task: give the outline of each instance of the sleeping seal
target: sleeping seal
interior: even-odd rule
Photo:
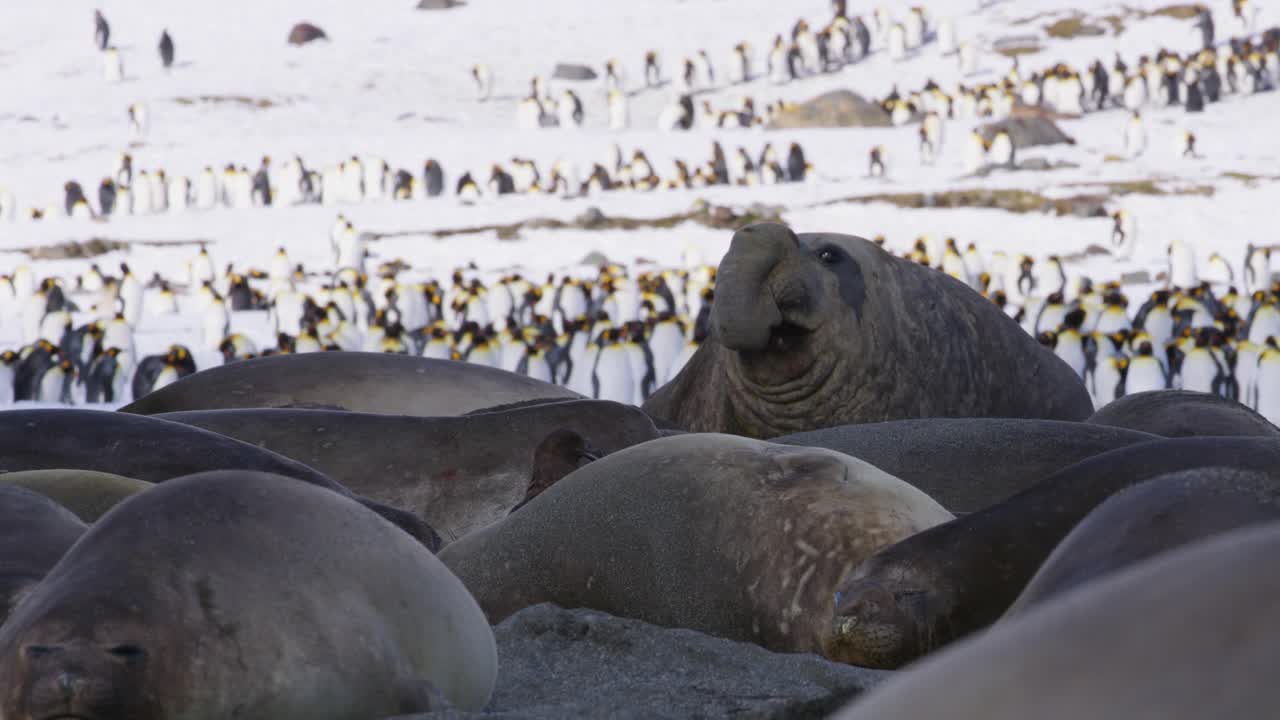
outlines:
[[[953,277],[891,255],[861,237],[824,233],[797,235],[781,224],[756,224],[737,231],[719,269],[711,313],[711,337],[699,347],[682,371],[644,403],[645,412],[692,432],[729,432],[762,439],[837,425],[930,417],[993,417],[1083,420],[1093,412],[1089,394],[1073,369],[1040,344],[995,305]]]
[[[493,623],[529,605],[550,601],[568,608],[587,607],[664,626],[686,628],[787,652],[821,652],[830,629],[835,588],[860,560],[880,547],[952,518],[925,494],[861,461],[828,450],[783,446],[728,435],[690,434],[660,439],[625,449],[573,472],[515,513],[446,547],[439,556],[469,588]]]
[[[1178,390],[1156,390],[1127,395],[1101,408],[1088,419],[1087,423],[1138,430],[1167,437],[1239,436],[1280,437],[1280,430],[1261,415],[1245,405],[1208,393]]]
[[[419,515],[446,538],[454,539],[501,518],[522,502],[591,459],[658,437],[657,428],[638,408],[606,401],[583,400],[541,404],[457,417],[429,418],[320,410],[242,409],[177,412],[153,416],[210,430],[303,462],[340,482],[358,494]],[[551,437],[558,430],[570,434]]]
[[[406,531],[435,551],[440,546],[440,537],[417,516],[366,498],[355,497],[350,490],[323,474],[296,461],[228,437],[183,424],[143,416],[88,410],[59,409],[55,410],[13,410],[0,412],[0,473],[53,469],[78,469],[105,472],[155,483],[197,472],[228,469],[256,470],[288,476],[353,497]]]
[[[1053,420],[986,418],[936,418],[840,426],[775,438],[770,442],[823,447],[857,457],[920,489],[952,512],[969,513],[991,506],[1026,489],[1053,472],[1097,454],[1140,442],[1156,440],[1158,436],[1129,430]]]
[[[1206,467],[1225,467],[1262,473],[1273,480],[1280,480],[1280,440],[1214,437],[1158,440],[1113,450],[1069,466],[1006,501],[886,547],[862,563],[840,590],[841,598],[836,611],[833,656],[851,664],[884,669],[894,669],[948,643],[995,622],[1015,600],[1050,553],[1081,519],[1115,492],[1167,473]]]
[[[1078,586],[1123,569],[1170,550],[1249,525],[1280,520],[1280,483],[1262,474],[1222,468],[1203,468],[1164,475],[1116,493],[1088,514],[1056,547],[1003,617],[1018,615]]]
[[[322,352],[275,355],[214,367],[187,376],[121,408],[120,412],[146,415],[187,410],[263,407],[268,408],[323,408],[362,412],[430,416],[452,416],[483,408],[541,399],[582,399],[578,394],[558,386],[483,365],[386,353],[346,352]]]
[[[0,484],[9,484],[23,487],[48,497],[69,510],[86,523],[92,523],[121,501],[152,486],[152,483],[112,474],[86,470],[64,469],[50,469],[13,472],[0,474]]]
[[[69,511],[43,495],[22,487],[0,485],[0,626],[17,605],[59,560],[86,530],[86,525]]]
[[[199,474],[169,481],[125,501],[95,524],[15,611],[0,633],[0,716],[16,719],[51,717],[216,720],[236,717],[284,720],[340,720],[422,712],[440,707],[439,696],[463,710],[478,710],[488,701],[496,679],[496,652],[491,628],[461,583],[421,545],[348,498],[290,478],[265,473],[230,471]]]
[[[888,680],[833,717],[837,720],[917,720],[928,717],[955,720],[1026,720],[1133,719],[1188,720],[1273,717],[1280,704],[1280,689],[1273,672],[1280,664],[1280,645],[1274,641],[1280,631],[1280,576],[1275,559],[1280,553],[1280,525],[1270,523],[1237,530],[1175,550],[1084,586],[978,636],[946,649]]]

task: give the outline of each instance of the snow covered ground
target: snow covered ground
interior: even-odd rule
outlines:
[[[705,49],[723,79],[734,44],[750,42],[759,75],[774,34],[788,35],[798,17],[822,28],[832,13],[827,0],[475,0],[446,11],[418,11],[413,0],[174,3],[157,0],[60,0],[9,4],[0,23],[0,179],[18,206],[14,222],[0,221],[0,275],[27,264],[37,278],[58,275],[69,288],[93,261],[112,274],[123,260],[143,279],[157,273],[180,284],[201,240],[217,265],[266,268],[278,246],[313,272],[333,269],[328,234],[339,211],[362,232],[398,234],[370,244],[374,262],[403,258],[413,278],[445,278],[458,265],[537,273],[573,266],[593,250],[626,265],[643,258],[662,266],[681,265],[692,255],[713,264],[728,246],[730,233],[694,224],[631,231],[523,230],[513,241],[488,230],[436,239],[429,232],[548,218],[568,220],[595,206],[611,217],[655,218],[686,211],[700,200],[740,207],[755,203],[782,206],[784,219],[798,230],[886,236],[889,248],[903,252],[923,233],[976,243],[982,252],[1067,257],[1067,275],[1108,282],[1134,270],[1163,273],[1170,241],[1189,242],[1201,264],[1220,252],[1242,278],[1246,246],[1280,243],[1273,214],[1280,203],[1280,92],[1232,96],[1193,116],[1178,107],[1145,109],[1149,148],[1141,158],[1120,161],[1127,113],[1112,109],[1058,122],[1078,142],[1019,153],[1074,167],[965,176],[961,147],[975,121],[947,120],[941,158],[929,167],[918,161],[916,124],[893,129],[658,131],[656,119],[675,91],[642,89],[643,53],[656,49],[669,80],[683,57]],[[832,89],[850,89],[870,99],[918,88],[931,78],[945,89],[995,80],[1011,70],[1012,60],[992,50],[1001,38],[1032,36],[1040,51],[1019,57],[1024,73],[1064,61],[1082,72],[1096,58],[1109,66],[1118,51],[1130,65],[1163,47],[1183,54],[1199,48],[1192,22],[1154,13],[1168,1],[920,1],[932,20],[953,19],[959,38],[980,48],[977,73],[962,77],[957,61],[930,42],[897,63],[878,44],[869,58],[842,70],[775,86],[763,77],[744,85],[718,86],[696,97],[724,109],[751,95],[759,108],[780,99],[798,103]],[[427,157],[441,162],[447,194],[431,199],[176,212],[95,220],[63,217],[62,183],[78,180],[96,207],[96,189],[123,151],[132,154],[134,167],[195,178],[204,166],[257,166],[263,154],[280,163],[296,154],[318,169],[358,154],[419,174]],[[802,144],[817,176],[802,184],[612,193],[573,199],[545,196],[488,198],[469,206],[452,197],[453,182],[467,169],[483,184],[491,165],[518,156],[535,160],[545,175],[554,161],[569,160],[584,174],[617,143],[626,153],[642,148],[663,177],[675,158],[704,162],[714,138],[729,152]],[[1107,210],[1125,209],[1139,221],[1138,245],[1130,258],[1083,254],[1091,245],[1108,246],[1112,221],[985,209],[912,209],[837,200],[869,194],[978,189],[1027,189],[1049,196],[1108,194]],[[554,90],[571,87],[584,101],[586,120],[580,129],[517,130],[516,109],[534,74],[549,77],[556,62],[579,62],[601,70],[609,57],[621,61],[631,91],[631,129],[609,130],[604,81],[550,82]],[[139,356],[161,351],[174,341],[195,345],[199,316],[144,317],[135,336]],[[25,250],[92,238],[132,242],[132,246],[90,259],[32,260]],[[94,7],[101,7],[123,58],[124,81],[107,84],[92,36]],[[20,303],[0,296],[0,351],[23,345]],[[1045,26],[1076,14],[1105,30],[1102,35],[1051,39]],[[233,316],[231,328],[269,345],[271,336],[261,312]],[[284,39],[300,20],[318,24],[331,38],[295,48]],[[495,77],[493,98],[479,103],[469,70],[486,63]],[[163,70],[155,47],[166,27],[177,45],[175,67]],[[1166,194],[1119,194],[1108,184],[1151,180]],[[887,177],[866,177],[867,151],[885,146]],[[1234,34],[1229,2],[1212,0],[1221,39]],[[145,103],[150,127],[139,137],[130,129],[127,107]],[[1174,149],[1184,130],[1196,134],[1198,158],[1182,158]],[[1256,29],[1280,25],[1280,6],[1257,7]],[[39,222],[25,218],[29,208],[56,209]],[[198,364],[217,362],[217,353],[199,351]],[[1177,192],[1190,187],[1211,188],[1212,195]],[[906,4],[886,3],[891,13],[905,14]]]

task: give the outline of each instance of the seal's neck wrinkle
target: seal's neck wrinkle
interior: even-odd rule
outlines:
[[[781,382],[769,382],[779,376],[770,371],[755,373],[736,355],[731,355],[726,374],[729,390],[727,397],[735,421],[741,432],[753,437],[766,438],[802,431],[836,419],[840,400],[846,393],[839,387],[847,373],[846,360],[842,355],[832,352],[805,353],[795,371],[780,378]]]

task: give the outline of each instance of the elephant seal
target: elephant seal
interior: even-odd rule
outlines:
[[[73,513],[86,524],[94,522],[114,506],[128,497],[152,487],[152,483],[112,474],[86,470],[64,469],[52,469],[15,472],[0,474],[0,483],[18,486],[37,492],[53,500]]]
[[[121,408],[120,412],[149,415],[174,411],[257,407],[274,408],[323,408],[361,412],[429,416],[454,416],[478,409],[536,399],[583,399],[577,394],[565,388],[506,371],[475,364],[386,353],[346,352],[325,352],[275,355],[213,367],[185,377]]]
[[[1088,514],[1056,547],[1004,616],[1016,616],[1078,586],[1136,564],[1164,552],[1249,525],[1280,521],[1280,483],[1261,474],[1224,468],[1203,468],[1164,475],[1116,493]]]
[[[1129,430],[1053,420],[986,418],[936,418],[841,426],[774,438],[770,442],[828,448],[859,458],[920,489],[952,512],[970,513],[995,504],[1026,489],[1049,474],[1094,455],[1131,444],[1159,439],[1154,435]]]
[[[999,417],[1083,420],[1093,412],[1089,395],[1075,372],[984,297],[946,274],[890,255],[871,242],[858,237],[824,233],[797,235],[781,224],[755,224],[737,231],[719,268],[711,314],[711,334],[678,375],[648,399],[643,407],[649,414],[694,432],[726,432],[764,439],[837,425],[929,417]]]
[[[527,606],[549,601],[567,608],[585,607],[665,626],[691,629],[784,652],[821,652],[831,623],[835,587],[862,558],[884,545],[950,519],[951,515],[923,493],[859,460],[829,450],[778,445],[729,435],[693,434],[660,439],[625,449],[568,475],[517,512],[446,547],[440,555],[476,598],[493,623]]]
[[[462,709],[479,710],[489,699],[496,676],[496,652],[491,628],[461,583],[421,545],[348,498],[284,476],[244,471],[221,471],[174,479],[127,500],[97,522],[15,611],[0,632],[0,716],[8,718],[66,717],[215,720],[236,717],[288,720],[384,717],[439,708],[439,696]]]
[[[847,663],[891,670],[997,620],[1011,605],[1058,543],[1092,510],[1117,491],[1170,472],[1217,466],[1259,472],[1280,480],[1280,441],[1254,438],[1187,438],[1162,440],[1128,446],[1092,457],[1055,473],[1029,489],[1001,503],[924,532],[879,551],[851,573],[849,581],[840,589],[832,656]]]
[[[1212,394],[1178,390],[1156,390],[1127,395],[1106,405],[1093,414],[1086,422],[1093,424],[1132,429],[1167,437],[1236,436],[1280,437],[1280,430],[1261,415],[1244,405]]]
[[[1280,551],[1280,525],[1272,523],[1238,530],[1167,553],[1066,594],[1044,606],[943,651],[886,681],[832,717],[836,720],[917,720],[925,717],[958,720],[1078,720],[1082,718],[1157,718],[1164,720],[1274,717],[1280,696],[1273,669],[1280,665],[1280,645],[1274,641],[1280,626],[1280,577],[1275,560]]]
[[[45,496],[22,487],[0,485],[0,625],[31,590],[62,557],[87,529],[85,524],[69,511]]]
[[[225,436],[175,422],[134,415],[88,410],[59,409],[55,410],[13,410],[0,412],[0,473],[53,469],[75,469],[105,472],[154,483],[204,471],[230,469],[263,471],[291,477],[353,497],[406,531],[435,551],[440,545],[439,536],[416,515],[364,498],[355,497],[345,486],[306,465],[264,449]]]
[[[319,410],[265,409],[237,409],[179,412],[153,416],[206,429],[293,458],[344,484],[355,493],[422,516],[443,537],[453,539],[502,518],[525,499],[534,484],[544,489],[586,461],[658,437],[657,428],[638,408],[606,401],[584,400],[531,405],[509,410],[452,417],[430,418]],[[556,430],[567,432],[542,448],[541,443]]]

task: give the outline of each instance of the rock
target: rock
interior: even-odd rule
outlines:
[[[607,220],[605,214],[596,206],[589,207],[575,219],[574,223],[585,229],[591,229],[601,227]]]
[[[823,718],[890,674],[833,663],[814,655],[773,653],[754,645],[715,638],[691,630],[665,628],[589,610],[565,610],[547,603],[522,610],[495,627],[500,671],[494,698],[484,713],[469,714],[452,710],[400,717],[395,720],[494,717],[546,720],[573,717],[612,718]]]
[[[328,39],[326,33],[320,28],[310,23],[303,22],[295,25],[291,30],[288,37],[288,42],[293,45],[302,45],[318,39]]]
[[[567,63],[558,63],[554,68],[552,76],[555,79],[574,81],[580,81],[595,80],[598,76],[594,69],[586,65]]]
[[[1042,145],[1067,144],[1075,145],[1075,140],[1063,132],[1053,121],[1054,117],[1060,117],[1034,109],[1022,107],[1005,120],[980,126],[979,132],[984,138],[991,139],[1001,130],[1008,132],[1015,148],[1020,149]]]
[[[1150,272],[1144,270],[1138,270],[1121,274],[1121,284],[1125,285],[1146,284],[1151,282]]]
[[[599,267],[603,267],[609,265],[610,263],[609,259],[603,254],[597,251],[590,251],[583,259],[579,261],[579,265],[591,265]]]
[[[420,0],[417,5],[417,9],[422,10],[442,10],[449,9],[460,6],[464,4],[461,0]]]
[[[841,127],[888,127],[892,125],[890,115],[881,106],[847,90],[837,90],[826,93],[794,107],[790,107],[777,114],[768,127],[772,129],[820,128]]]

